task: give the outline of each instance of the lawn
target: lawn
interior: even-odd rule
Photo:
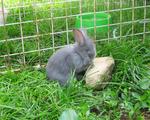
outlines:
[[[56,4],[46,4],[36,7],[31,5],[32,1],[24,0],[25,8],[12,8],[8,15],[6,27],[0,26],[0,72],[1,71],[9,70],[6,74],[0,74],[0,120],[15,119],[40,119],[57,120],[63,111],[69,108],[71,108],[75,110],[79,116],[80,120],[117,120],[127,118],[133,120],[133,119],[140,120],[150,120],[150,44],[150,36],[148,32],[150,32],[150,22],[145,23],[145,41],[143,38],[144,24],[142,23],[144,18],[150,19],[150,7],[143,9],[143,0],[135,1],[134,7],[136,8],[132,9],[132,0],[123,0],[122,7],[125,9],[120,11],[120,4],[118,4],[119,0],[110,0],[109,13],[112,17],[112,22],[110,25],[110,31],[105,34],[96,34],[96,40],[97,56],[112,56],[115,60],[116,65],[113,73],[111,81],[103,91],[96,91],[89,88],[81,81],[77,81],[72,78],[73,82],[68,88],[62,88],[55,82],[51,82],[47,81],[44,68],[40,70],[36,70],[31,66],[35,66],[39,64],[45,64],[55,48],[56,50],[64,45],[74,43],[71,31],[67,33],[67,29],[72,30],[75,26],[75,16],[79,14],[81,10],[82,13],[93,12],[93,8],[94,4],[93,0],[82,0],[82,9],[79,8],[80,5],[78,1],[74,2],[70,2],[63,4],[58,0],[54,0]],[[104,11],[108,10],[107,3],[103,0],[96,0],[96,12]],[[21,3],[16,3],[21,0],[5,0],[4,3],[7,8],[11,8]],[[12,72],[8,68],[18,69],[22,70],[16,73]],[[113,31],[114,29],[118,30],[116,34],[118,38],[113,38]],[[43,3],[50,0],[35,0],[36,2]],[[89,35],[94,39],[94,33]],[[23,51],[22,46],[24,46],[24,54],[21,52]],[[7,66],[7,68],[1,68],[1,66]],[[146,10],[146,15],[144,15],[144,10]],[[66,15],[72,17],[65,18]],[[132,20],[137,20],[137,22],[132,22]],[[21,39],[21,34],[25,38]],[[148,1],[147,3],[148,7],[150,4]],[[107,40],[109,34],[110,39]],[[9,54],[9,57],[4,55]],[[66,25],[66,19],[68,24]],[[134,18],[133,15],[133,10],[134,12]],[[121,21],[122,25],[119,24]],[[50,19],[52,17],[55,19]],[[20,19],[22,23],[20,24]]]
[[[144,42],[135,39],[134,41],[114,41],[107,44],[102,44],[97,52],[99,56],[113,56],[116,62],[116,66],[111,81],[104,90],[100,91],[94,91],[91,89],[86,87],[83,82],[74,80],[70,87],[66,88],[62,88],[55,82],[47,82],[45,74],[45,70],[36,71],[31,68],[25,69],[18,73],[9,72],[6,74],[0,77],[0,116],[2,120],[9,119],[40,119],[57,120],[61,113],[66,109],[70,108],[75,109],[81,120],[118,120],[126,114],[131,119],[144,120],[144,113],[148,112],[150,107],[150,80],[150,70],[148,69],[150,61],[150,47],[148,44],[148,40]],[[86,113],[90,110],[90,114]]]
[[[73,36],[71,31],[67,32],[67,30],[71,30],[75,27],[75,23],[76,17],[82,10],[82,13],[92,12],[94,11],[93,7],[94,5],[93,0],[86,0],[81,2],[81,9],[78,7],[80,6],[79,1],[73,2],[69,2],[62,4],[59,0],[55,0],[55,4],[44,4],[35,6],[32,1],[28,0],[24,1],[24,4],[19,3],[19,0],[15,0],[16,3],[9,0],[4,1],[6,8],[10,8],[7,20],[6,27],[1,26],[0,29],[0,61],[0,66],[5,66],[10,67],[14,69],[20,68],[22,65],[24,68],[24,64],[34,66],[38,64],[45,64],[50,55],[54,52],[53,51],[67,44],[73,43]],[[112,18],[112,23],[110,24],[110,28],[108,33],[97,33],[96,38],[97,42],[103,41],[108,39],[109,34],[109,41],[114,40],[114,32],[116,29],[115,37],[129,39],[136,38],[143,39],[144,26],[143,21],[144,17],[148,19],[150,16],[150,6],[144,9],[142,0],[136,1],[134,5],[136,9],[132,9],[132,0],[127,0],[127,2],[122,2],[122,6],[123,10],[120,11],[120,4],[118,4],[119,0],[110,0],[109,10],[110,9],[109,13]],[[96,12],[107,11],[108,9],[106,1],[102,0],[96,0],[95,10]],[[150,31],[150,24],[148,21],[145,25],[145,33]],[[44,3],[50,0],[35,0],[35,2]],[[17,5],[22,6],[26,6],[24,7],[16,8]],[[93,39],[95,35],[92,33],[90,35]],[[7,69],[5,67],[0,70],[3,71]],[[144,10],[146,10],[146,16],[144,16]],[[65,15],[70,16],[66,19]],[[132,20],[137,21],[132,23]],[[148,36],[148,33],[145,35]],[[122,23],[120,26],[120,22]],[[7,42],[5,41],[7,38]],[[10,56],[4,56],[9,55]]]

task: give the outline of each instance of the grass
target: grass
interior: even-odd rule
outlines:
[[[143,35],[133,36],[122,39],[114,39],[109,42],[97,42],[97,56],[113,56],[116,62],[116,66],[111,81],[103,91],[95,91],[86,87],[82,82],[78,82],[73,79],[73,83],[67,88],[62,88],[56,83],[51,83],[46,80],[45,74],[45,70],[36,71],[31,66],[39,64],[37,63],[45,64],[49,57],[53,52],[53,50],[49,50],[38,52],[34,52],[25,54],[26,68],[22,67],[24,58],[23,54],[19,54],[11,57],[0,57],[0,66],[10,64],[12,68],[24,68],[19,73],[10,72],[0,76],[0,119],[4,120],[11,119],[40,119],[57,120],[61,113],[68,108],[75,109],[81,120],[116,120],[123,119],[125,115],[130,119],[136,119],[141,120],[145,118],[150,109],[150,101],[149,103],[150,95],[150,71],[148,67],[150,67],[150,57],[149,34],[146,34],[146,41],[140,41],[139,39],[143,38]],[[79,2],[75,2],[63,4],[46,5],[36,8],[27,0],[23,1],[30,5],[25,8],[17,9],[12,9],[9,14],[7,20],[7,24],[15,23],[19,23],[19,11],[21,14],[21,18],[23,22],[34,20],[31,22],[22,24],[23,37],[33,36],[38,34],[42,36],[39,37],[31,38],[24,38],[24,48],[25,52],[30,52],[34,50],[53,47],[53,36],[49,34],[52,30],[51,21],[47,19],[51,17],[52,8],[54,17],[60,17],[68,15],[75,15],[80,13]],[[22,44],[21,39],[20,40],[5,42],[1,42],[2,40],[6,39],[21,38],[20,25],[21,24],[16,24],[12,25],[7,25],[5,30],[1,25],[0,30],[0,56],[5,55],[8,53],[13,54],[22,52]],[[122,26],[122,36],[134,33],[134,34],[143,32],[144,25],[138,22],[133,24],[124,24]],[[66,31],[66,19],[53,19],[54,32]],[[67,38],[66,33],[54,35],[54,46],[57,47],[67,44]],[[93,12],[93,0],[89,0],[87,1],[82,1],[82,12]],[[132,21],[132,9],[127,9],[122,11],[122,22]],[[140,20],[144,18],[144,8],[136,8],[134,14],[134,20]],[[109,13],[112,17],[112,24],[119,23],[120,21],[120,11],[113,11]],[[104,5],[106,0],[97,0],[96,9],[97,12],[107,10],[107,5]],[[121,6],[113,1],[117,2],[121,0],[110,0],[110,10],[119,9]],[[68,29],[70,30],[75,27],[75,17],[67,18],[68,22]],[[120,25],[113,25],[110,30],[110,37],[112,37],[113,30],[117,28],[119,37],[120,33]],[[98,40],[107,38],[108,34],[96,34]],[[123,8],[131,8],[132,6],[131,0],[127,1],[131,4],[123,4]],[[146,18],[150,18],[150,7],[146,7]],[[14,6],[15,2],[9,0],[5,0],[5,5],[8,7],[6,3],[10,2],[10,7]],[[143,6],[143,1],[141,0],[135,3],[135,7]],[[146,22],[146,32],[150,31],[150,24]],[[36,19],[41,19],[37,23],[39,27],[39,32],[36,31]],[[69,33],[69,42],[73,43],[72,33]],[[135,27],[132,31],[132,25]],[[35,0],[40,2],[43,0]],[[21,0],[14,0],[18,2]],[[7,69],[3,68],[2,71]],[[71,6],[75,8],[70,8]]]
[[[150,105],[149,99],[150,95],[150,81],[149,83],[150,75],[150,69],[147,68],[150,62],[150,52],[149,39],[143,42],[136,39],[133,41],[114,41],[106,44],[100,43],[102,44],[96,46],[98,50],[97,52],[98,56],[112,56],[115,58],[116,66],[111,81],[103,91],[94,91],[86,87],[82,82],[78,82],[73,79],[73,83],[67,88],[62,88],[55,82],[48,82],[46,79],[44,70],[39,71],[31,69],[24,69],[18,73],[9,72],[6,74],[0,77],[0,115],[0,119],[40,119],[57,120],[61,113],[66,109],[70,108],[75,109],[81,120],[105,120],[103,119],[112,120],[118,120],[125,114],[131,119],[135,119],[144,120],[143,110],[149,111]],[[91,110],[90,114],[86,113]]]
[[[61,17],[80,14],[79,2],[69,2],[65,4],[60,4],[58,0],[55,0],[56,4],[48,4],[36,7],[32,5],[32,1],[25,0],[23,4],[30,5],[21,9],[17,8],[11,9],[8,15],[7,22],[6,31],[5,31],[4,27],[0,27],[0,56],[17,53],[22,53],[23,49],[22,46],[24,46],[24,51],[30,53],[16,55],[9,57],[0,57],[0,66],[7,65],[8,62],[12,69],[19,67],[23,65],[24,61],[23,56],[25,56],[26,64],[29,65],[35,65],[39,63],[42,64],[47,62],[47,60],[53,51],[52,49],[44,51],[42,49],[53,47],[59,47],[67,44],[67,33],[56,34],[53,36],[49,33],[52,33],[52,21],[47,19],[52,17],[51,16],[50,12],[54,12],[53,17]],[[143,32],[144,28],[144,24],[138,22],[133,24],[134,29],[132,31],[132,24],[127,23],[122,25],[122,29],[120,29],[120,25],[111,25],[109,34],[112,39],[113,36],[113,30],[117,28],[117,36],[120,36],[120,32],[122,30],[122,36],[129,35],[133,33],[136,34]],[[60,19],[58,18],[53,20],[53,31],[57,32],[66,31],[66,19],[62,18]],[[86,1],[82,1],[82,12],[85,13],[89,12],[93,12],[93,8],[94,4],[92,0],[88,0]],[[127,22],[132,21],[133,9],[129,9],[125,10],[122,10],[122,22]],[[96,12],[105,11],[108,9],[105,1],[103,0],[97,0],[96,8]],[[134,14],[134,20],[142,20],[144,17],[144,8],[136,8]],[[112,11],[109,13],[112,17],[112,24],[120,23],[120,11]],[[19,11],[21,14],[21,21],[23,22],[32,21],[27,23],[22,23],[22,33],[24,37],[34,36],[38,34],[41,37],[28,38],[24,38],[24,44],[22,44],[21,39],[21,31],[19,21]],[[68,29],[71,30],[75,27],[75,17],[70,17],[67,19],[68,23]],[[114,0],[110,0],[110,10],[120,9],[120,5],[113,2],[119,2],[119,0],[115,1]],[[13,2],[9,0],[6,0],[4,3],[7,8],[12,7],[16,4],[18,4],[19,0],[14,0],[17,2]],[[108,38],[108,34],[97,33],[96,37],[97,40],[106,39]],[[125,4],[123,1],[123,8],[131,8],[132,4],[131,0],[127,0]],[[68,35],[69,39],[69,43],[74,43],[72,33],[69,32]],[[138,2],[135,2],[135,7],[143,6],[143,1],[139,0]],[[15,38],[19,38],[19,40],[11,41],[7,43],[1,40],[9,39],[13,39]],[[146,18],[150,18],[149,13],[150,9],[148,6],[146,9],[147,15],[146,13]],[[146,23],[146,32],[148,32],[150,27],[150,23]],[[37,33],[35,19],[41,20],[37,22],[39,30]],[[141,39],[144,35],[137,35],[136,37]],[[42,52],[32,52],[32,51],[40,49]],[[41,0],[36,0],[36,2],[41,2]],[[18,24],[9,25],[13,23],[17,23]],[[94,35],[92,32],[91,36],[93,37]],[[127,38],[128,39],[132,38],[132,36]],[[3,68],[2,71],[7,69]],[[53,38],[54,37],[54,45],[53,42]],[[44,0],[47,1],[49,0]]]

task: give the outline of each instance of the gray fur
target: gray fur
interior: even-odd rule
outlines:
[[[49,80],[57,80],[61,85],[65,85],[67,84],[69,79],[72,72],[76,72],[74,73],[77,74],[84,71],[88,68],[91,63],[92,65],[92,61],[96,55],[95,46],[91,39],[88,37],[85,29],[76,29],[74,30],[73,30],[75,41],[76,41],[75,44],[71,45],[69,45],[61,49],[60,49],[54,54],[50,57],[46,67],[47,76]]]

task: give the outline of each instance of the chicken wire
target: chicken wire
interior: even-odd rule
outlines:
[[[150,14],[147,12],[150,11],[150,0],[33,0],[12,0],[1,0],[0,5],[1,5],[0,10],[2,18],[3,24],[0,25],[0,72],[5,71],[9,69],[17,70],[27,65],[40,67],[42,65],[46,63],[50,55],[58,49],[68,44],[72,44],[73,42],[72,31],[75,27],[75,21],[77,16],[81,17],[80,18],[81,26],[82,28],[82,16],[94,12],[94,27],[90,27],[86,29],[94,29],[92,37],[96,42],[110,42],[113,40],[120,40],[124,39],[131,38],[131,40],[136,37],[140,39],[144,40],[150,32],[150,22],[149,24]],[[108,21],[108,25],[96,26],[96,14],[101,12],[107,13],[111,15],[112,21]],[[108,31],[105,35],[101,35],[101,33],[97,33],[97,28],[99,28],[108,27]],[[7,20],[5,18],[7,14]]]

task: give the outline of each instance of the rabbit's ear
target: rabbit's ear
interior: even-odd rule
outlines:
[[[85,39],[83,34],[81,30],[75,29],[73,31],[75,40],[79,45],[83,45],[85,43]]]
[[[87,30],[84,28],[80,28],[80,30],[82,33],[85,38],[87,35]]]

